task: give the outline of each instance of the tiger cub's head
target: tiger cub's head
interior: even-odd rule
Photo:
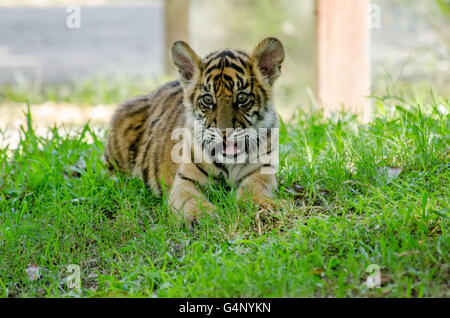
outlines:
[[[173,62],[178,69],[180,81],[184,87],[184,104],[193,122],[200,123],[202,130],[201,136],[195,136],[196,140],[201,139],[202,146],[213,148],[217,145],[223,145],[222,155],[235,157],[241,151],[237,145],[240,139],[245,140],[246,146],[253,144],[251,139],[256,137],[253,130],[261,128],[273,128],[278,126],[278,119],[272,101],[272,86],[280,74],[281,65],[284,59],[284,49],[282,44],[277,38],[266,38],[258,44],[250,54],[238,50],[228,49],[211,53],[202,59],[194,52],[188,44],[182,41],[178,41],[173,44],[171,52]]]

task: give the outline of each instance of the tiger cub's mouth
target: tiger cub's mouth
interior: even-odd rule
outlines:
[[[222,156],[230,158],[234,158],[240,155],[245,149],[245,145],[241,143],[237,143],[237,142],[224,139],[223,143]]]

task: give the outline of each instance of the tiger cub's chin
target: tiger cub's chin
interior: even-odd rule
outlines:
[[[275,176],[277,166],[278,134],[279,122],[272,101],[272,85],[279,76],[284,56],[284,47],[277,38],[266,38],[258,44],[250,54],[238,50],[230,49],[214,52],[201,59],[184,41],[178,41],[173,44],[171,51],[172,60],[179,72],[179,80],[170,82],[160,87],[148,95],[137,97],[122,103],[115,112],[111,121],[105,153],[108,170],[132,174],[141,177],[156,194],[168,193],[170,208],[190,226],[203,213],[213,213],[215,207],[202,195],[200,188],[207,183],[214,183],[223,177],[236,186],[238,195],[242,199],[252,198],[253,202],[268,209],[273,203],[273,192],[278,188]]]

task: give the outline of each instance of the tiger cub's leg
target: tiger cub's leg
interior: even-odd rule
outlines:
[[[202,212],[212,213],[215,209],[215,206],[208,201],[199,190],[202,186],[210,181],[207,175],[205,175],[199,167],[192,163],[182,163],[179,168],[170,191],[168,201],[171,210],[183,217],[187,227],[190,228],[196,221]]]
[[[249,194],[253,203],[265,209],[275,208],[277,207],[276,202],[273,197],[273,192],[276,191],[278,186],[275,174],[273,173],[266,174],[262,173],[262,169],[267,168],[263,166],[253,172],[248,176],[244,177],[238,184],[238,199],[246,201],[250,199],[248,196]]]

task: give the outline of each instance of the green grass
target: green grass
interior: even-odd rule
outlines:
[[[102,161],[104,133],[97,134],[88,126],[69,137],[62,133],[63,127],[54,127],[47,137],[36,137],[28,115],[28,127],[22,127],[22,138],[18,149],[0,149],[0,295],[6,297],[67,296],[232,297],[437,297],[449,297],[448,236],[449,202],[449,100],[433,96],[430,102],[415,101],[410,104],[401,98],[387,96],[375,99],[377,114],[368,125],[359,124],[353,116],[344,113],[327,120],[319,111],[303,110],[282,126],[280,140],[279,197],[285,200],[283,209],[269,214],[250,205],[239,211],[235,206],[234,192],[215,186],[207,190],[211,200],[220,207],[218,219],[204,218],[194,232],[179,225],[168,211],[165,199],[153,196],[139,179],[109,177]],[[78,264],[81,270],[81,290],[70,290],[66,284],[68,264]],[[370,289],[365,283],[371,272],[366,270],[373,263],[381,269],[381,287]],[[30,281],[26,270],[32,263],[40,267],[40,279]],[[402,172],[392,179],[386,172],[395,166]]]

